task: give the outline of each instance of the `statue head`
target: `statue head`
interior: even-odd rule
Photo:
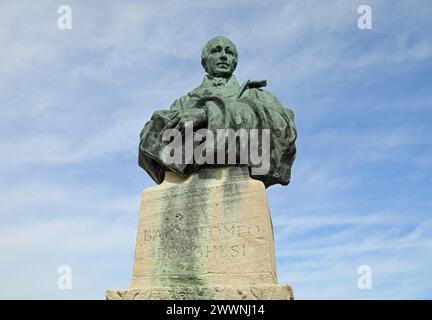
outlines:
[[[214,38],[209,40],[205,45],[202,50],[201,59],[201,63],[206,72],[211,76],[222,77],[229,77],[234,71],[237,65],[238,59],[238,55],[236,47],[228,38],[220,36]]]

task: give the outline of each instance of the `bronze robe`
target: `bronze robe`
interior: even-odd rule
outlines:
[[[164,180],[165,170],[171,170],[182,176],[187,176],[194,172],[198,171],[201,166],[195,163],[180,166],[163,162],[162,150],[169,142],[162,141],[162,133],[167,128],[166,124],[184,110],[192,108],[204,108],[207,115],[207,128],[216,134],[217,129],[270,129],[270,168],[266,175],[253,175],[251,169],[255,164],[248,163],[250,176],[263,182],[266,188],[274,184],[286,185],[290,182],[291,170],[296,154],[295,141],[297,137],[297,133],[294,122],[294,115],[292,111],[286,108],[270,93],[261,89],[266,86],[266,81],[256,81],[248,80],[241,87],[233,75],[225,83],[206,75],[203,82],[200,86],[174,102],[169,111],[156,111],[141,131],[138,163],[152,178],[158,185]],[[222,166],[219,164],[206,165],[206,167],[213,167]],[[262,145],[258,145],[259,151]]]

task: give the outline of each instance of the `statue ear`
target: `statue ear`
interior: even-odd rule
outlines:
[[[201,60],[201,64],[205,71],[207,72],[207,70],[205,60],[203,57]]]
[[[234,63],[234,65],[233,72],[236,68],[238,63],[238,59],[236,59]]]

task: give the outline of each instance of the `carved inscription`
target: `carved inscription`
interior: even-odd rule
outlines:
[[[156,245],[151,252],[146,252],[153,258],[163,258],[174,259],[191,257],[192,258],[231,258],[246,256],[248,252],[245,239],[264,237],[264,226],[258,225],[224,224],[219,225],[193,227],[185,229],[175,226],[163,230],[159,229],[145,229],[141,231],[140,237],[143,245],[147,247],[162,240],[165,243],[171,244],[167,247],[161,247]],[[196,239],[194,247],[184,245],[184,243],[191,243],[183,240],[188,237],[192,237]]]

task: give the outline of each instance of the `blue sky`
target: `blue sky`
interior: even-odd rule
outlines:
[[[276,186],[267,189],[275,231],[278,276],[280,283],[292,283],[297,299],[432,299],[432,173],[432,30],[432,3],[428,1],[166,1],[2,1],[0,5],[0,204],[0,298],[47,299],[104,299],[105,289],[128,287],[131,276],[140,192],[154,183],[137,164],[137,148],[140,130],[155,110],[166,108],[178,97],[197,86],[204,75],[199,61],[202,45],[212,36],[225,35],[236,43],[239,53],[236,79],[268,79],[268,89],[296,113],[298,156],[293,168],[292,182],[288,187]],[[66,3],[72,7],[72,30],[57,29],[57,7]],[[372,7],[372,30],[357,29],[357,9],[362,3]],[[72,290],[59,290],[57,269],[61,264],[72,267]],[[372,272],[372,290],[360,290],[357,286],[359,265],[370,265]]]

